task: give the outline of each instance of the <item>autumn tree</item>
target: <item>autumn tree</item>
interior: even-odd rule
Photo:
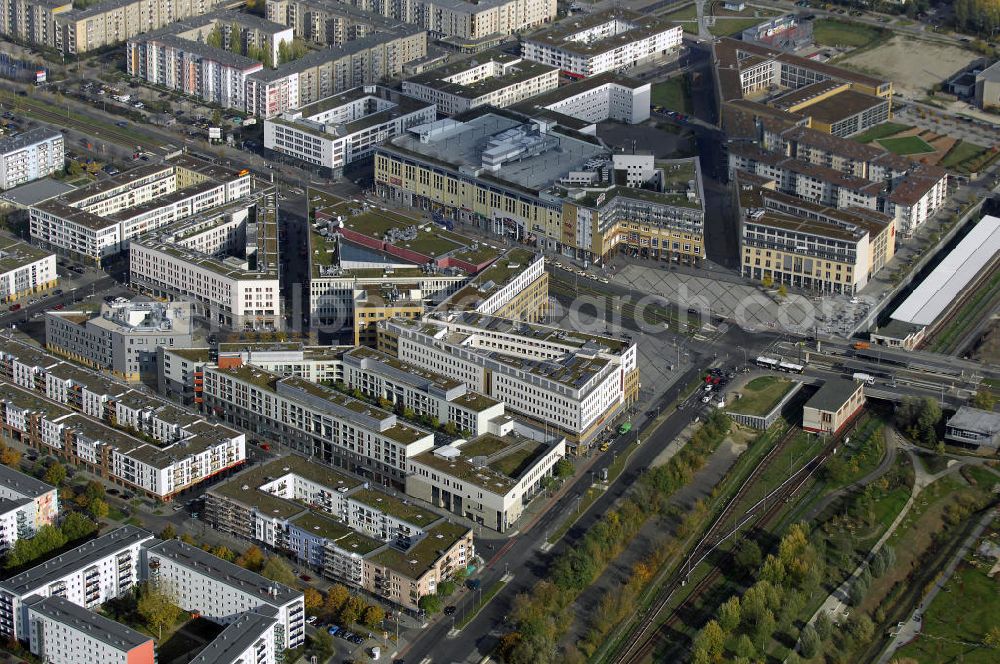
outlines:
[[[160,533],[160,539],[167,540],[174,539],[177,537],[177,533],[176,529],[172,524],[168,523]]]
[[[110,510],[108,503],[102,499],[96,499],[91,502],[88,508],[88,510],[95,519],[100,520],[108,517]]]
[[[43,478],[45,482],[54,486],[60,486],[65,481],[67,474],[65,467],[57,461],[55,461],[46,468]]]
[[[236,560],[236,564],[254,572],[258,572],[264,567],[265,559],[263,552],[256,545],[252,545]]]
[[[0,463],[12,467],[16,467],[19,465],[22,455],[20,451],[12,447],[4,446],[0,451]]]
[[[328,589],[323,606],[323,612],[326,617],[331,620],[336,618],[342,608],[349,598],[350,594],[346,587],[339,583],[335,583]]]
[[[362,612],[361,620],[362,624],[372,628],[376,627],[384,620],[385,616],[384,610],[379,605],[368,605]]]
[[[220,558],[229,562],[234,562],[236,558],[236,554],[227,547],[220,545],[215,547],[211,551],[212,554]]]
[[[365,608],[365,602],[359,597],[355,595],[351,595],[340,609],[339,616],[340,620],[344,625],[349,627],[359,621]]]
[[[304,607],[306,611],[315,614],[322,608],[324,599],[321,593],[313,587],[308,587],[303,591],[304,599]]]

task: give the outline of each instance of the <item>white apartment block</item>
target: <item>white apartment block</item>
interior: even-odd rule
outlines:
[[[51,129],[37,128],[29,130],[18,135],[0,140],[0,189],[9,189],[34,180],[42,178],[62,170],[65,162],[64,153],[64,139],[61,133]]]
[[[128,627],[58,596],[43,597],[35,596],[25,602],[28,607],[29,650],[47,664],[155,664],[156,660],[153,638],[135,631]]]
[[[143,546],[143,560],[145,576],[153,584],[162,584],[174,593],[181,608],[199,613],[205,618],[224,625],[233,625],[243,614],[263,608],[271,608],[279,627],[275,631],[274,649],[279,652],[300,646],[305,642],[305,613],[302,592],[272,581],[179,540],[173,539]]]
[[[205,366],[203,382],[205,406],[224,420],[248,432],[252,439],[266,441],[278,438],[286,445],[323,463],[361,475],[383,484],[403,485],[407,459],[431,448],[435,442],[433,433],[399,421],[396,415],[339,393],[332,389],[295,377],[282,377],[254,367],[226,362],[227,368]]]
[[[91,609],[109,600],[130,593],[144,576],[141,561],[142,544],[153,539],[153,534],[132,526],[124,526],[53,558],[40,565],[0,582],[0,634],[28,643],[30,636],[27,600],[33,596],[62,598],[86,609]]]
[[[56,488],[7,466],[0,466],[0,550],[6,550],[19,539],[32,537],[42,526],[54,524],[59,511],[58,494]]]
[[[244,198],[229,207],[213,209],[132,241],[129,245],[129,265],[131,282],[154,296],[191,301],[195,305],[195,313],[215,324],[240,330],[280,329],[283,323],[280,287],[276,195],[273,189]]]
[[[443,423],[451,423],[468,437],[489,433],[504,435],[512,429],[513,421],[505,415],[503,403],[469,390],[463,382],[404,363],[393,357],[366,347],[358,347],[343,354],[342,382],[350,389],[358,389],[370,397],[384,399],[413,411],[416,416],[432,417]]]
[[[192,321],[193,307],[188,303],[179,302],[170,304],[154,301],[118,301],[102,304],[97,316],[91,317],[88,313],[79,311],[49,311],[44,314],[46,349],[97,370],[109,372],[130,382],[144,381],[155,382],[157,346],[186,347],[191,345],[193,328]]]
[[[453,313],[427,316],[420,320],[390,320],[379,323],[379,349],[397,356],[400,360],[463,381],[469,389],[482,393],[504,403],[506,408],[531,420],[557,428],[575,442],[586,443],[600,431],[601,426],[624,406],[638,385],[635,344],[620,340],[486,316],[476,313]]]
[[[543,481],[552,475],[554,465],[567,454],[565,440],[545,441],[487,435],[468,441],[460,440],[414,457],[409,462],[410,472],[407,477],[406,488],[407,494],[464,517],[493,530],[503,532],[515,524],[533,497],[542,489]],[[527,455],[530,461],[512,474],[504,468],[502,460],[515,452]]]
[[[12,238],[0,236],[0,302],[12,302],[54,288],[58,283],[57,262],[55,254],[49,252]]]
[[[542,32],[525,38],[522,43],[522,54],[525,58],[554,67],[578,77],[590,77],[604,72],[624,70],[650,61],[667,57],[679,52],[682,42],[682,30],[681,26],[630,11],[613,9],[581,17],[571,17]]]
[[[226,628],[223,632],[200,651],[189,664],[276,664],[284,654],[277,647],[282,641],[283,625],[277,620],[278,612],[275,608],[265,605],[240,616]]]
[[[631,124],[641,123],[649,119],[651,103],[651,84],[632,79],[612,72],[608,72],[563,86],[549,93],[530,99],[515,108],[519,111],[530,115],[537,114],[555,113],[592,125],[581,129],[584,133],[596,134],[596,124],[610,120]]]
[[[123,250],[131,239],[164,225],[250,195],[253,180],[247,171],[238,172],[190,157],[182,155],[165,164],[151,164],[138,167],[114,177],[46,201],[30,208],[30,236],[44,246],[98,263]]]
[[[486,104],[501,108],[511,106],[531,97],[556,89],[559,85],[559,69],[499,51],[491,51],[406,79],[402,83],[403,93],[435,105],[442,114],[454,115]]]
[[[264,146],[314,165],[338,172],[346,165],[371,156],[376,146],[414,126],[435,121],[436,115],[435,106],[381,86],[362,86],[264,121]]]
[[[180,37],[171,31],[164,34],[139,35],[129,40],[126,50],[126,71],[132,76],[153,84],[165,87],[222,107],[246,110],[247,79],[250,75],[263,70],[264,65],[260,62],[224,49]]]

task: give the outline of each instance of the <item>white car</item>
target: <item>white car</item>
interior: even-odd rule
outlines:
[[[706,395],[701,399],[702,403],[707,403],[711,400],[711,396]]]

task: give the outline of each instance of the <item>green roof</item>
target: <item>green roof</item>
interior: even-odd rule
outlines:
[[[361,489],[349,495],[349,499],[368,505],[377,510],[411,524],[423,527],[432,523],[439,518],[436,513],[423,509],[409,501],[405,502],[387,494],[371,489]]]
[[[444,553],[470,532],[469,528],[465,526],[443,521],[427,531],[427,535],[405,552],[390,546],[374,555],[370,560],[400,573],[411,579],[418,579],[431,569]]]
[[[5,273],[53,255],[53,252],[46,251],[16,239],[0,235],[0,273]]]

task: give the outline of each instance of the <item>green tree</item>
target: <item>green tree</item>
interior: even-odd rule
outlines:
[[[801,651],[804,656],[809,659],[815,658],[821,653],[822,641],[816,629],[813,625],[809,624],[802,629],[800,636]]]
[[[747,660],[752,660],[757,656],[757,651],[748,635],[744,634],[737,639],[734,650],[738,656]]]
[[[429,616],[433,615],[441,611],[442,607],[442,600],[436,595],[426,595],[421,597],[418,603],[419,608],[425,612]]]
[[[323,629],[318,629],[312,639],[312,646],[323,656],[316,658],[320,661],[326,661],[335,653],[335,646],[333,636]]]
[[[858,612],[851,616],[848,622],[847,629],[852,638],[860,645],[869,643],[873,638],[875,629],[874,624],[867,614]]]
[[[172,625],[180,615],[180,609],[171,588],[167,584],[159,583],[147,583],[141,590],[137,606],[137,610],[150,630],[156,629],[161,639],[163,626]]]
[[[88,536],[97,530],[97,524],[89,520],[82,514],[78,512],[69,512],[63,519],[61,526],[61,531],[68,542],[76,541]]]
[[[385,616],[384,610],[379,605],[368,605],[362,613],[361,619],[361,623],[371,628],[375,628],[384,620]]]
[[[230,27],[229,38],[229,51],[237,55],[243,55],[244,52],[242,46],[242,38],[240,27],[238,23],[234,21]]]
[[[54,486],[61,486],[65,480],[67,475],[67,471],[63,465],[57,461],[54,461],[45,471],[43,479],[45,482]]]
[[[741,608],[739,596],[734,595],[721,605],[719,612],[719,621],[720,625],[725,632],[730,633],[736,630],[741,621]]]
[[[575,471],[575,468],[572,462],[564,458],[556,462],[553,468],[553,472],[556,477],[561,478],[569,477],[573,475]]]
[[[740,547],[736,555],[736,563],[748,574],[754,574],[761,564],[762,558],[762,552],[756,542],[752,540],[745,540]]]
[[[787,288],[784,284],[780,284],[778,287],[778,295],[783,298],[787,296],[788,293]]]
[[[95,519],[99,520],[107,518],[110,510],[108,503],[102,499],[95,499],[90,504],[88,510]]]
[[[260,573],[264,577],[293,588],[297,583],[297,579],[293,571],[283,559],[277,556],[273,556],[268,558]]]
[[[833,624],[829,615],[825,610],[817,616],[814,627],[821,640],[824,641],[830,638],[833,632]]]
[[[437,592],[443,599],[453,594],[456,588],[456,584],[452,581],[446,580],[438,584]]]
[[[84,496],[86,497],[88,504],[97,499],[105,499],[106,495],[106,491],[104,486],[100,481],[90,480],[87,484],[84,490]]]
[[[979,389],[973,397],[972,404],[973,406],[980,409],[992,411],[995,405],[995,399],[991,391],[984,389]]]
[[[988,631],[984,638],[983,644],[993,649],[1000,649],[1000,626],[993,626]]]
[[[364,600],[356,595],[351,595],[340,609],[339,616],[340,621],[346,626],[349,627],[359,621],[366,606]]]
[[[773,285],[773,278],[769,275],[765,275],[761,281],[762,286],[767,289],[771,288]]]
[[[212,113],[211,120],[213,126],[221,126],[222,122],[222,114],[220,109],[214,109]]]
[[[167,540],[173,539],[177,538],[177,533],[176,529],[172,524],[168,523],[160,533],[160,539]]]
[[[216,48],[223,48],[224,42],[224,36],[220,25],[216,24],[212,31],[206,36],[206,44]]]
[[[725,647],[727,636],[717,621],[711,619],[695,637],[694,642],[695,649],[703,649],[713,660],[721,656]]]

